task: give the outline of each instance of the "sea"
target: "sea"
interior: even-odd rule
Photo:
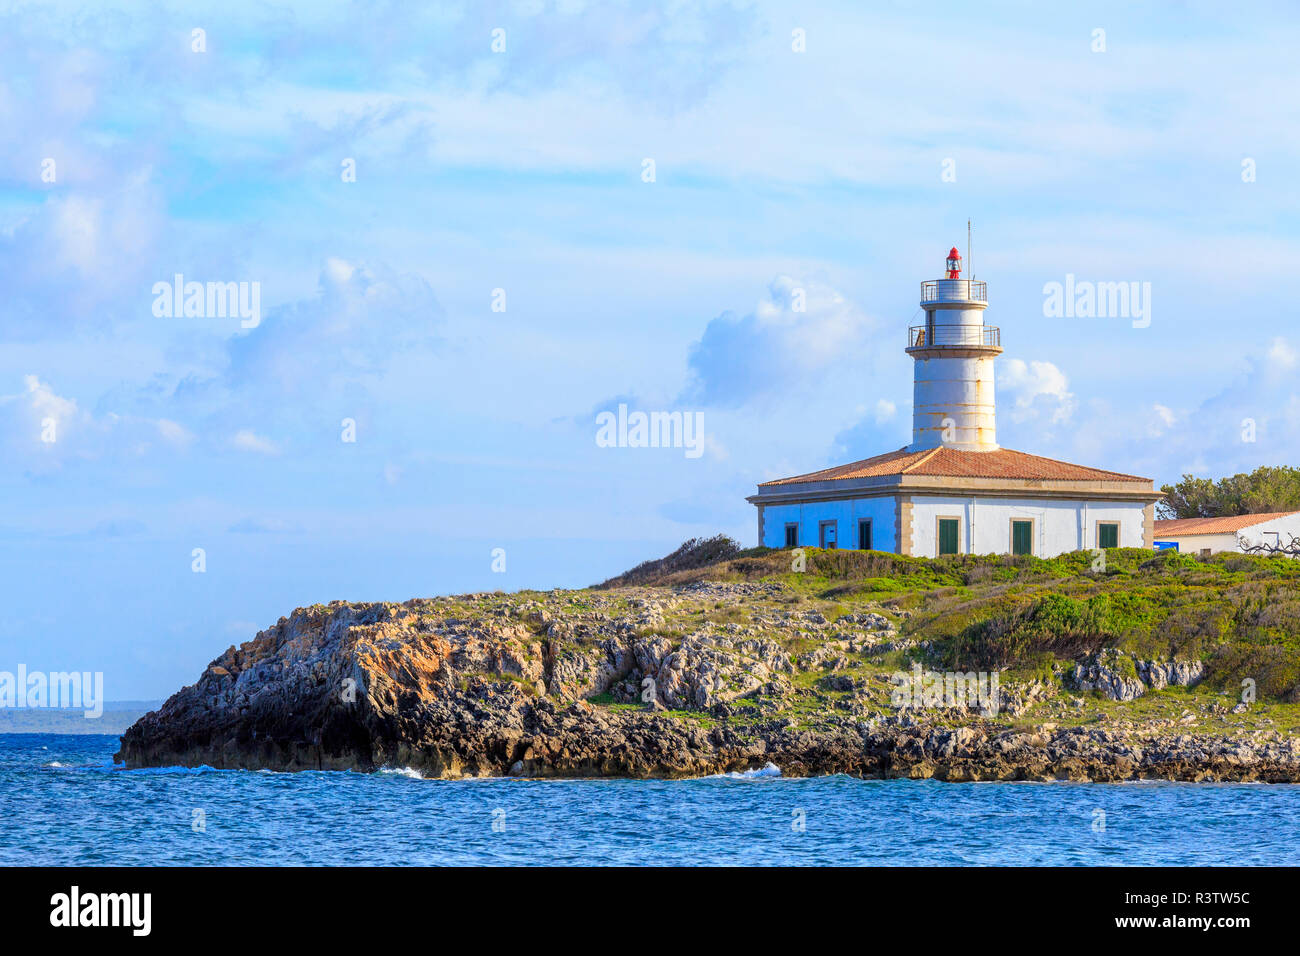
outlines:
[[[1300,865],[1300,786],[1253,784],[944,783],[932,781],[872,781],[843,776],[789,778],[773,765],[747,773],[677,781],[480,779],[457,781],[424,780],[406,767],[370,773],[334,772],[279,773],[186,768],[127,770],[113,764],[117,736],[0,734],[0,865],[616,865],[649,866],[678,865]]]

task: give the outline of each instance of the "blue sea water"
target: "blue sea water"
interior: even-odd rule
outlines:
[[[732,865],[949,864],[1145,865],[1300,864],[1300,785],[1252,785],[1016,783],[947,784],[929,781],[864,781],[842,776],[800,779],[768,774],[675,781],[580,780],[556,781],[500,780],[430,781],[399,770],[368,774],[330,772],[280,773],[181,768],[129,771],[113,766],[116,736],[0,735],[0,864],[71,865],[517,864]]]

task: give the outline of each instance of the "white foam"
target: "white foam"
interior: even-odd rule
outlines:
[[[235,770],[218,770],[206,764],[197,767],[171,766],[125,769],[121,763],[114,765],[106,765],[106,769],[113,769],[117,772],[135,775],[188,775],[208,773],[241,773],[247,771]]]
[[[383,768],[377,771],[380,775],[393,775],[405,777],[411,779],[421,780],[426,779],[418,771],[410,767],[397,767],[395,768]]]
[[[741,772],[731,772],[713,775],[704,779],[752,779],[774,777],[779,777],[783,774],[778,766],[769,761],[761,768],[748,770]]]

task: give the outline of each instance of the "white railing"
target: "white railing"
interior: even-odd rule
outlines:
[[[986,282],[980,280],[966,279],[925,280],[921,285],[921,302],[968,301],[987,302]]]
[[[994,326],[974,325],[952,325],[937,324],[930,326],[911,326],[908,331],[908,348],[981,347],[1000,347],[1000,329]]]

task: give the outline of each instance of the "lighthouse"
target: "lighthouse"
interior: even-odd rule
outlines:
[[[974,452],[997,451],[994,370],[994,359],[1002,352],[999,328],[984,324],[984,313],[987,307],[987,283],[962,277],[962,258],[954,246],[946,258],[945,278],[922,282],[920,307],[926,313],[923,325],[909,327],[906,351],[914,360],[912,452],[942,447]]]
[[[1161,497],[1150,478],[1047,458],[997,445],[993,361],[1003,352],[999,329],[984,322],[988,302],[986,282],[964,277],[961,255],[955,247],[947,254],[943,278],[921,282],[920,306],[925,320],[908,328],[906,351],[914,361],[912,443],[865,459],[762,482],[747,500],[758,508],[758,543],[769,548],[811,547],[879,551],[934,558],[973,554],[1049,557],[1067,552],[1124,547],[1153,547],[1155,502]]]

